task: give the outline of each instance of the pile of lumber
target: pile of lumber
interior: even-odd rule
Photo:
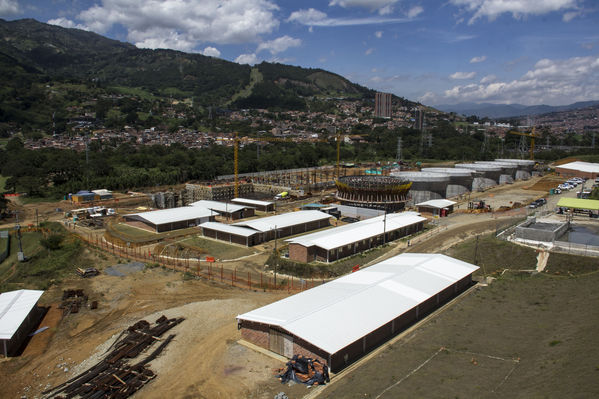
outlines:
[[[163,315],[156,322],[154,326],[144,320],[139,321],[122,332],[116,340],[109,348],[102,360],[89,369],[62,384],[43,392],[46,397],[60,399],[73,398],[96,399],[104,398],[119,399],[127,398],[140,389],[157,375],[150,369],[148,363],[155,359],[173,339],[176,335],[170,335],[164,340],[160,337],[169,330],[182,322],[185,318],[177,318],[169,319]],[[129,362],[138,356],[149,351],[155,342],[162,342],[143,359],[135,363]]]

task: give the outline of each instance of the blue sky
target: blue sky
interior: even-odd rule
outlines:
[[[377,90],[385,91],[430,105],[464,102],[483,102],[561,105],[583,100],[599,100],[599,0],[327,0],[287,1],[265,0],[55,0],[28,1],[0,0],[0,17],[7,19],[32,18],[57,25],[86,29],[145,48],[169,48],[190,52],[197,52],[242,63],[258,63],[263,60],[324,69],[340,74],[355,82]]]

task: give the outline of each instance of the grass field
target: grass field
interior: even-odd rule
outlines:
[[[496,273],[497,279],[488,287],[476,287],[470,292],[419,327],[343,378],[342,383],[331,385],[320,398],[374,398],[389,399],[399,397],[454,398],[494,398],[498,397],[529,398],[598,397],[599,348],[595,343],[599,314],[596,310],[599,299],[599,263],[596,258],[554,254],[550,255],[546,273],[531,274],[516,272],[521,269],[534,269],[536,250],[498,240],[490,235],[481,238],[468,240],[450,249],[449,254],[472,264],[477,246],[479,263],[490,273],[508,268],[514,271],[501,275]]]
[[[478,238],[478,243],[475,238],[467,240],[449,250],[448,255],[470,263],[476,263],[481,268],[476,274],[496,275],[505,269],[516,270],[532,270],[536,268],[537,260],[537,253],[535,249],[496,239],[493,234]],[[544,272],[557,275],[580,275],[595,271],[599,268],[599,260],[595,257],[588,257],[555,253],[550,253]],[[475,251],[478,244],[478,251],[475,262]]]
[[[351,373],[338,383],[329,387],[320,398],[378,398],[385,399],[409,397],[430,398],[547,398],[598,397],[599,348],[596,344],[596,327],[599,322],[599,313],[595,310],[599,299],[599,272],[582,277],[560,278],[538,274],[534,276],[506,274],[490,286],[477,288],[446,310]]]
[[[180,244],[191,249],[202,250],[207,254],[221,260],[225,260],[234,259],[256,253],[252,249],[236,245],[232,245],[222,242],[203,238],[196,236],[179,241]]]
[[[8,178],[9,177],[7,177],[0,175],[0,191],[2,191],[2,193],[5,189],[5,185]]]

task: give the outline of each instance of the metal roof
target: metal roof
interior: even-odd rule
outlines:
[[[449,200],[445,199],[432,199],[434,200],[430,200],[416,204],[416,206],[423,206],[439,208],[443,208],[456,204],[456,202],[454,201]]]
[[[23,290],[7,292],[0,294],[0,339],[11,339],[28,315],[32,309],[37,303],[44,291],[38,290]]]
[[[326,250],[337,248],[376,236],[427,220],[419,214],[415,212],[405,212],[401,213],[383,215],[357,222],[293,238],[286,240],[288,242],[302,245],[306,247],[317,246]]]
[[[133,214],[124,215],[126,217],[144,220],[155,225],[170,223],[187,220],[203,218],[216,215],[213,211],[199,206],[186,206],[184,207],[158,210]]]
[[[561,168],[575,170],[583,172],[599,173],[599,163],[592,163],[579,161],[575,161],[561,165],[557,165],[556,168]]]
[[[234,226],[238,226],[247,227],[262,232],[266,232],[271,230],[284,228],[287,227],[315,221],[328,219],[332,216],[323,212],[312,210],[302,210],[300,211],[292,212],[256,219],[235,223]]]
[[[198,206],[213,210],[219,212],[233,213],[245,209],[250,208],[249,206],[245,205],[234,204],[215,201],[205,200],[196,201],[188,205],[193,206]]]
[[[257,231],[252,229],[226,224],[215,222],[206,222],[199,225],[199,227],[205,228],[213,230],[231,234],[245,237],[249,237],[253,235],[258,233]]]
[[[272,202],[256,200],[252,199],[239,198],[235,198],[230,201],[235,202],[244,203],[252,205],[267,206],[275,204]]]
[[[441,254],[428,254],[404,253],[359,271],[244,314],[237,316],[237,320],[245,320],[277,326],[331,354],[335,353],[420,304],[480,268],[479,267]]]
[[[556,205],[559,207],[564,207],[578,209],[599,210],[599,200],[582,199],[574,198],[561,198]]]

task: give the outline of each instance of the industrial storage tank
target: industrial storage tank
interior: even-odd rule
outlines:
[[[472,187],[472,191],[481,191],[494,186],[498,185],[499,179],[502,173],[502,169],[500,166],[484,164],[468,163],[464,163],[462,164],[456,164],[454,168],[461,168],[473,170],[482,173],[482,176],[474,178]]]
[[[494,165],[502,168],[502,173],[499,179],[499,184],[513,184],[515,175],[516,174],[517,166],[512,163],[507,162],[495,161],[477,161],[474,163],[479,164]]]
[[[410,191],[410,200],[408,201],[410,205],[434,199],[440,199],[445,198],[447,187],[450,180],[449,174],[428,172],[417,172],[407,171],[405,172],[392,172],[391,175],[399,177],[403,179],[411,181],[412,185]]]
[[[434,167],[420,169],[423,172],[429,172],[447,174],[449,177],[449,182],[446,189],[445,198],[451,198],[471,191],[473,181],[475,177],[481,177],[482,173],[470,169],[460,168]]]
[[[527,180],[531,177],[531,173],[535,165],[535,161],[531,160],[511,159],[495,159],[495,161],[506,162],[513,163],[517,165],[517,170],[515,176],[515,180]]]

